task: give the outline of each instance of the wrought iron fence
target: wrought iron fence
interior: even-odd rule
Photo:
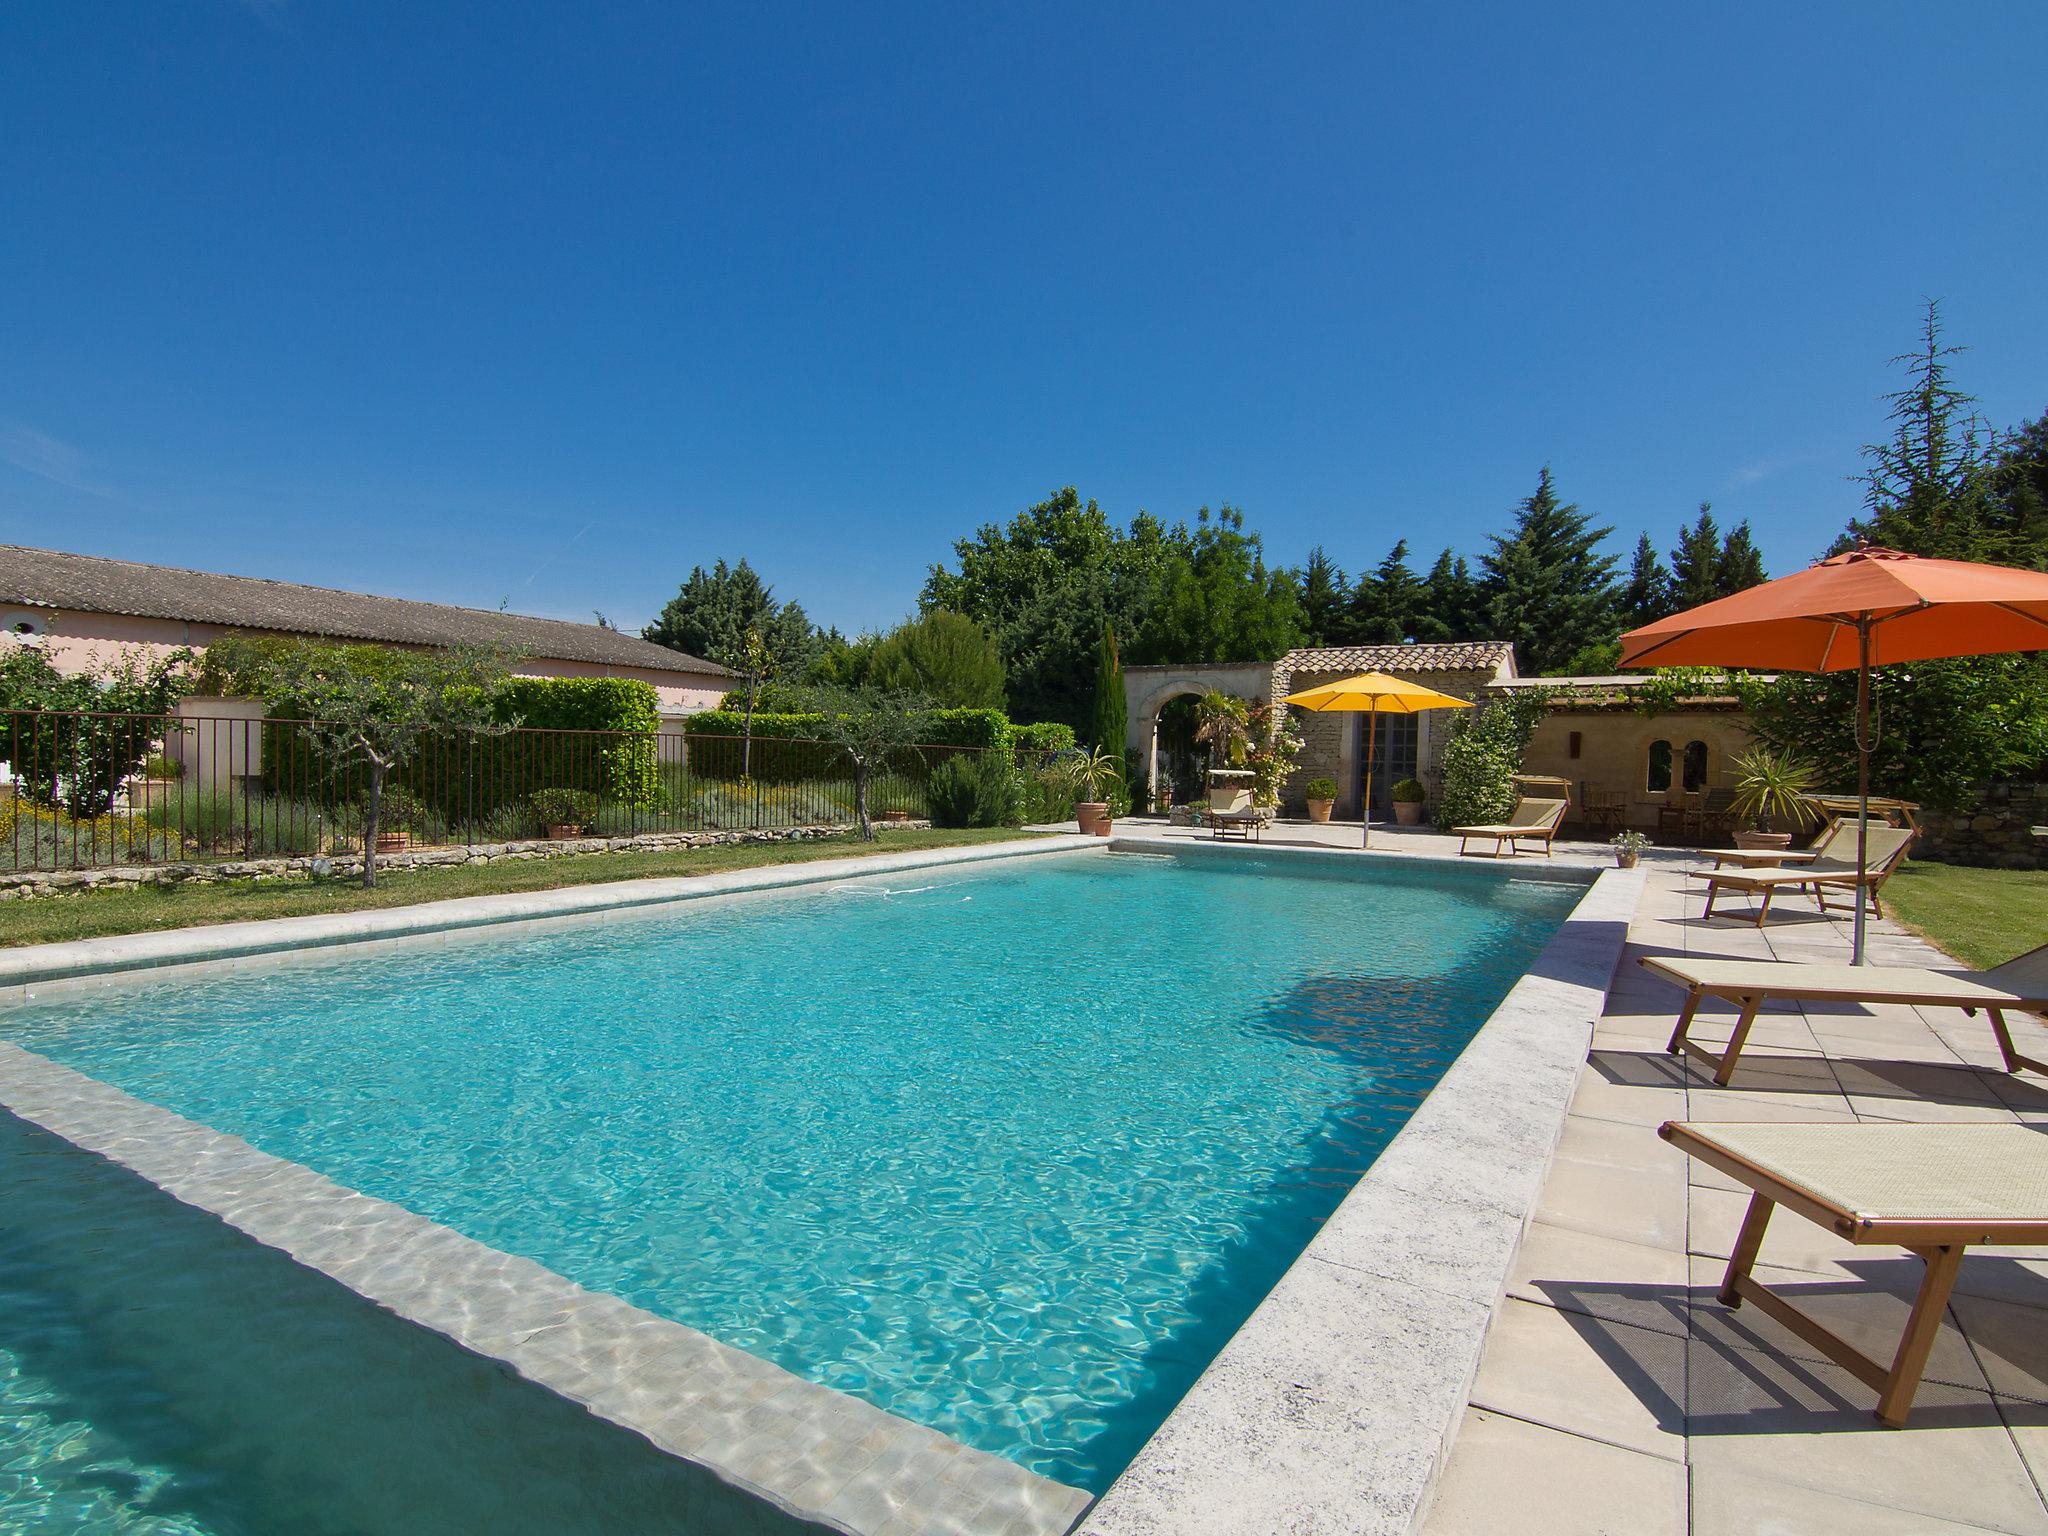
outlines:
[[[358,851],[364,831],[367,771],[359,761],[339,771],[316,749],[305,720],[74,712],[9,712],[0,735],[0,871],[49,871]],[[461,734],[430,741],[387,778],[379,810],[380,848],[512,842],[574,827],[584,836],[851,827],[856,823],[854,773],[847,755],[831,742],[699,735],[680,728],[637,733],[520,729],[494,735]],[[923,817],[932,773],[947,759],[989,757],[976,749],[925,745],[902,749],[868,781],[870,815]]]

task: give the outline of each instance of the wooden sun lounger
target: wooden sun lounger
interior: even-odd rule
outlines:
[[[1265,814],[1255,810],[1239,811],[1212,811],[1208,815],[1213,839],[1259,840],[1267,820]]]
[[[1470,854],[1469,843],[1473,838],[1492,839],[1496,845],[1491,857],[1500,857],[1504,850],[1510,856],[1518,855],[1522,841],[1539,841],[1546,857],[1552,854],[1551,844],[1560,827],[1568,802],[1561,799],[1522,799],[1516,806],[1508,822],[1492,825],[1454,827],[1452,831],[1461,837],[1460,856]]]
[[[2048,1241],[2048,1131],[2020,1124],[1771,1124],[1666,1122],[1658,1131],[1665,1141],[1750,1188],[1753,1194],[1718,1295],[1730,1309],[1748,1301],[1879,1394],[1876,1417],[1889,1427],[1904,1427],[1966,1248],[1973,1244],[2039,1244]],[[1855,1246],[1898,1245],[1921,1257],[1927,1268],[1890,1366],[1868,1357],[1755,1278],[1752,1272],[1774,1207],[1779,1205],[1830,1229]]]
[[[1709,882],[1704,918],[1712,919],[1716,903],[1727,890],[1761,897],[1753,919],[1759,929],[1764,925],[1773,898],[1781,889],[1808,890],[1824,912],[1829,909],[1825,891],[1863,885],[1879,918],[1884,915],[1879,892],[1899,864],[1914,835],[1911,831],[1872,825],[1868,839],[1868,870],[1859,878],[1853,835],[1848,839],[1846,857],[1839,849],[1840,839],[1827,852],[1791,869],[1732,872],[1722,869],[1688,872],[1691,876]]]
[[[1847,853],[1848,861],[1853,864],[1855,823],[1853,819],[1832,821],[1807,849],[1773,849],[1719,848],[1702,850],[1702,856],[1713,860],[1716,868],[1767,869],[1807,865],[1817,859]],[[1845,837],[1848,841],[1841,847],[1836,847],[1836,840]],[[1872,821],[1873,829],[1886,824]]]
[[[1688,1054],[1710,1067],[1719,1086],[1729,1083],[1759,1010],[1767,1000],[1842,1002],[1959,1008],[1970,1014],[1985,1011],[2009,1072],[2028,1068],[2048,1075],[2048,1065],[2017,1051],[2003,1015],[2009,1011],[2048,1014],[2048,943],[1989,971],[1814,964],[1655,955],[1643,955],[1641,965],[1686,989],[1686,999],[1667,1048],[1671,1054]],[[1707,996],[1727,1000],[1741,1010],[1726,1048],[1718,1055],[1687,1037],[1699,1006]]]

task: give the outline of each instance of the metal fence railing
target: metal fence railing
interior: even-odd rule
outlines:
[[[360,762],[338,771],[318,752],[303,720],[37,711],[0,715],[0,872],[68,870],[358,851],[363,835],[367,772]],[[829,742],[699,735],[675,727],[641,733],[518,729],[500,734],[461,734],[431,741],[387,778],[380,809],[380,849],[516,841],[574,826],[587,836],[852,826],[856,821],[854,771],[844,752]],[[902,749],[868,784],[870,814],[924,816],[931,774],[949,758],[990,756],[972,749],[927,745]]]

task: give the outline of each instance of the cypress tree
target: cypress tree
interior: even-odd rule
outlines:
[[[1420,594],[1412,615],[1411,634],[1419,643],[1446,643],[1486,638],[1481,596],[1466,559],[1445,548],[1422,581]]]
[[[1102,630],[1098,661],[1091,735],[1095,747],[1122,762],[1126,748],[1127,730],[1127,708],[1118,653],[1112,627],[1105,622]]]
[[[1551,471],[1545,465],[1534,493],[1520,504],[1512,533],[1492,536],[1493,550],[1484,557],[1487,612],[1494,637],[1514,643],[1519,669],[1530,676],[1548,673],[1585,646],[1608,640],[1613,633],[1616,614],[1615,558],[1597,553],[1598,546],[1613,529],[1592,527],[1590,518],[1575,505],[1558,501]]]
[[[1725,537],[1717,561],[1717,582],[1720,596],[1728,596],[1765,582],[1768,578],[1760,553],[1754,543],[1747,520],[1736,525]]]

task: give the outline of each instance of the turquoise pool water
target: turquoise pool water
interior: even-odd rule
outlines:
[[[0,1032],[61,1062],[834,1386],[1078,1487],[1105,1488],[1412,1111],[1555,929],[1584,887],[1438,866],[1302,862],[1233,852],[1228,857],[1050,856],[884,877],[432,949],[357,951],[287,968],[145,984],[0,1014]]]

